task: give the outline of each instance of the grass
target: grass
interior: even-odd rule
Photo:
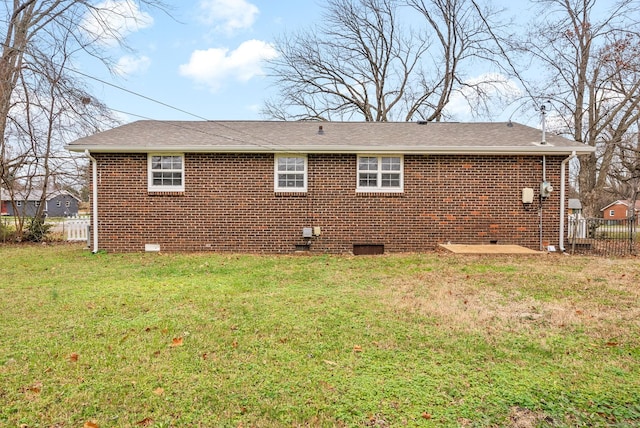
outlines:
[[[378,257],[226,255],[92,254],[74,245],[0,246],[0,326],[0,425],[30,427],[169,427],[178,426],[263,427],[300,426],[419,426],[432,427],[638,426],[640,422],[640,266],[636,259],[608,259],[558,256],[512,257],[459,256],[446,254],[387,255]]]

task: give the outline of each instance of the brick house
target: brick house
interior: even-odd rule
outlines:
[[[604,220],[613,220],[611,221],[627,220],[629,217],[629,202],[622,200],[617,200],[606,206],[601,209],[602,215]],[[640,220],[638,215],[640,211],[640,201],[636,201],[635,206],[635,213],[636,221],[640,224]]]
[[[92,202],[94,233],[93,249],[119,252],[152,251],[212,251],[288,253],[301,250],[336,253],[429,251],[440,243],[489,244],[517,244],[539,250],[543,244],[556,245],[564,239],[566,165],[572,155],[590,153],[593,148],[549,134],[543,144],[540,130],[513,123],[401,123],[236,121],[212,122],[139,121],[72,142],[67,149],[89,155],[93,167]],[[556,189],[541,197],[549,184]]]

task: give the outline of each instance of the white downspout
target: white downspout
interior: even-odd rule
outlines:
[[[561,166],[560,196],[560,208],[559,231],[559,250],[563,253],[565,250],[564,246],[564,242],[565,208],[565,188],[566,166],[568,162],[572,159],[576,157],[576,153],[574,150],[569,157],[562,161]]]
[[[93,201],[92,206],[92,228],[93,248],[92,253],[96,254],[98,251],[98,199],[97,176],[97,163],[96,158],[92,157],[88,149],[85,149],[85,155],[92,161],[92,197]]]

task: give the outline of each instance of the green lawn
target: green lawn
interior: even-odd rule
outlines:
[[[275,256],[208,254],[189,255],[137,254],[131,255],[93,254],[76,246],[65,245],[0,246],[0,427],[174,427],[409,426],[455,427],[512,426],[639,426],[640,416],[640,265],[636,258],[608,259],[554,255],[526,257],[448,255],[443,253],[362,257],[338,256]]]

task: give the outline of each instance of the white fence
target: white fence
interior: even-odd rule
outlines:
[[[63,224],[63,229],[65,237],[67,241],[84,241],[88,242],[89,237],[90,217],[86,217],[84,218],[80,218],[66,219]]]
[[[568,216],[569,221],[568,228],[568,234],[569,238],[583,239],[587,237],[587,223],[585,218],[581,216],[573,214]]]

